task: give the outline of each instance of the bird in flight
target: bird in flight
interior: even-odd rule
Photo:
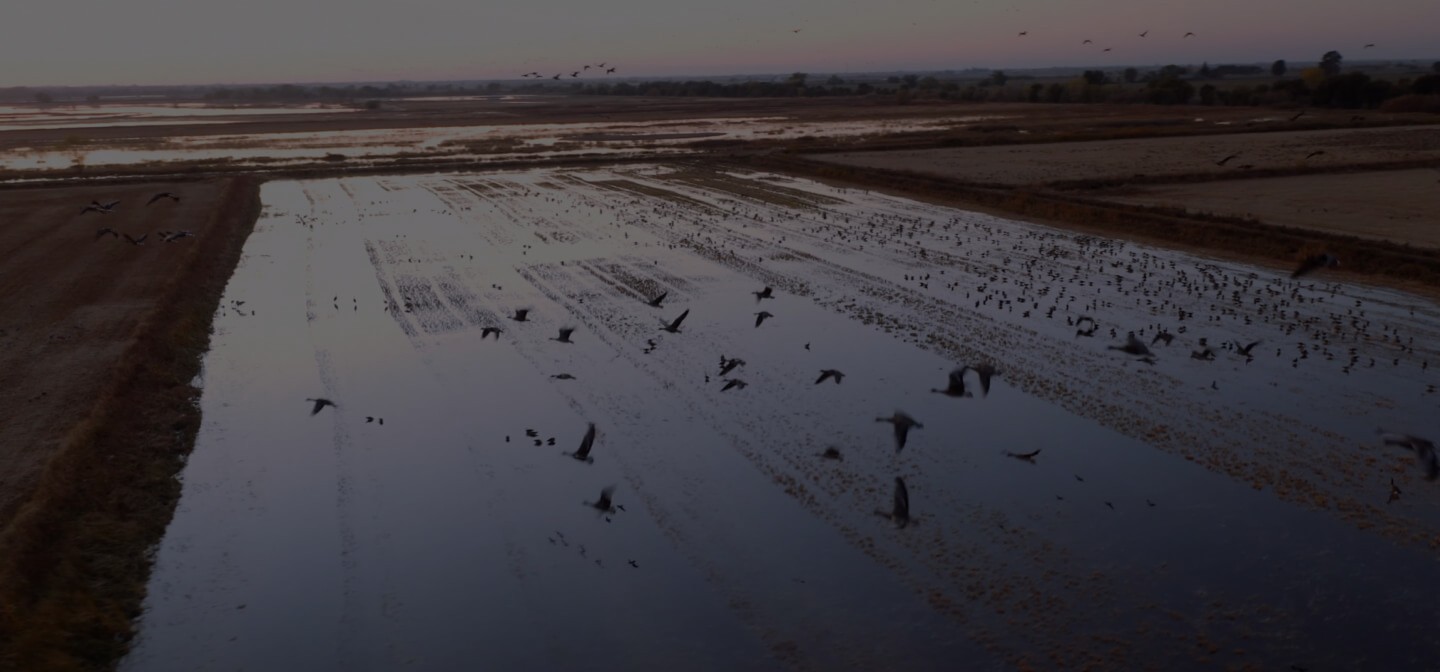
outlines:
[[[1181,37],[1183,38],[1181,39],[1190,37],[1195,36],[1195,33],[1191,32],[1187,32]]]
[[[1041,449],[1037,449],[1027,453],[1018,453],[1007,451],[1004,454],[1010,457],[1029,462],[1033,464],[1035,459],[1041,451]]]
[[[1112,50],[1112,48],[1105,48],[1101,51],[1104,52],[1111,52]]]
[[[894,493],[892,510],[887,512],[882,509],[876,509],[876,514],[891,520],[897,528],[902,529],[911,523],[909,509],[908,491],[902,477],[896,477],[895,481],[896,485]]]
[[[493,335],[498,342],[499,334],[503,333],[503,329],[496,327],[484,327],[482,330],[482,340],[489,336]]]
[[[107,204],[102,204],[97,201],[92,200],[92,203],[88,205],[82,210],[80,214],[93,211],[102,214],[113,214],[113,209],[120,201],[113,201]]]
[[[801,29],[793,29],[790,31],[794,34],[797,34],[801,32]]]
[[[742,366],[747,363],[741,358],[727,359],[722,355],[721,360],[721,365],[720,376],[723,377],[738,366]]]
[[[1087,337],[1093,337],[1099,326],[1092,317],[1087,316],[1083,316],[1076,320],[1075,325],[1077,328],[1076,337],[1084,336]],[[1090,328],[1087,330],[1080,326],[1086,322],[1090,322]]]
[[[1413,451],[1419,464],[1425,469],[1425,479],[1433,481],[1440,475],[1440,460],[1438,462],[1434,444],[1429,440],[1413,435],[1387,433],[1380,429],[1381,437],[1385,445],[1402,447]]]
[[[163,234],[161,240],[166,243],[174,242],[184,238],[193,236],[194,234],[187,230],[183,230],[181,231],[171,232]]]
[[[964,381],[964,375],[968,367],[961,367],[953,370],[949,375],[947,388],[943,389],[938,389],[932,388],[930,392],[943,394],[953,397],[962,397],[966,396]]]
[[[1361,47],[1366,49],[1375,47],[1377,45],[1374,43],[1368,43]]]
[[[593,463],[593,459],[590,455],[596,435],[596,427],[594,423],[589,423],[587,431],[584,436],[580,447],[572,453],[562,453],[565,455],[571,457],[576,460],[588,463]],[[607,496],[602,493],[602,497]]]
[[[758,317],[757,318],[755,323],[755,327],[758,328],[762,324],[765,319],[773,317],[773,315],[766,311],[761,311],[754,314]]]
[[[1240,154],[1232,154],[1216,162],[1216,165],[1222,167],[1226,165],[1230,161],[1240,156]]]
[[[170,192],[162,192],[153,196],[147,201],[146,206],[150,205],[162,199],[169,199],[177,203],[181,200],[179,197]]]
[[[773,299],[773,289],[769,286],[765,286],[761,291],[752,292],[757,298],[757,302],[764,299]]]
[[[1147,36],[1148,34],[1148,30],[1145,31],[1139,34],[1139,37],[1143,38]]]
[[[1167,346],[1170,345],[1173,340],[1174,336],[1167,331],[1161,331],[1153,338],[1150,345],[1154,345],[1159,342],[1163,341]]]
[[[822,458],[843,461],[843,456],[838,448],[833,447],[827,447],[823,452],[819,454]]]
[[[662,292],[661,294],[646,302],[649,306],[658,308],[663,306],[661,304],[668,295],[668,291],[666,292]]]
[[[912,427],[919,428],[923,428],[923,424],[919,423],[903,412],[898,410],[890,417],[883,417],[875,419],[878,422],[891,422],[894,426],[894,433],[896,444],[896,453],[900,452],[905,446],[909,432]]]
[[[748,385],[745,381],[738,379],[729,379],[722,388],[721,392],[727,391],[733,388],[744,389]]]
[[[1402,493],[1391,477],[1390,482],[1390,492],[1387,500],[1387,504],[1393,503],[1393,502],[1401,498]]]
[[[982,396],[987,396],[990,388],[991,378],[999,373],[993,366],[984,363],[966,367],[966,369],[976,373],[980,383],[982,392]]]
[[[574,342],[569,339],[576,328],[570,327],[560,328],[558,337],[549,339],[564,343],[570,344]]]
[[[1085,39],[1084,41],[1083,39],[1082,45],[1089,44],[1093,44],[1093,41],[1089,39]]]
[[[1293,279],[1298,278],[1323,267],[1335,267],[1339,266],[1339,259],[1328,253],[1307,256],[1292,273],[1290,277]]]
[[[1322,150],[1317,150],[1308,154],[1305,158],[1307,160],[1316,156],[1324,155],[1326,151]]]
[[[671,322],[667,324],[662,321],[661,329],[662,329],[670,333],[679,333],[679,329],[681,324],[685,319],[690,311],[687,309]]]
[[[515,321],[521,321],[519,322],[527,321],[528,315],[530,309],[518,309],[514,311],[514,315],[510,318]]]
[[[123,234],[125,239],[133,245],[139,246],[143,245],[149,234],[142,234],[139,238],[135,238],[127,234]]]
[[[603,513],[610,513],[612,514],[616,512],[616,508],[613,503],[612,498],[615,487],[614,485],[603,488],[598,500],[594,502],[582,502],[587,506],[591,507]]]
[[[815,381],[817,385],[822,383],[828,379],[834,379],[836,384],[840,384],[845,374],[835,369],[826,369],[821,371],[820,377]]]
[[[1238,341],[1232,341],[1232,344],[1238,353],[1247,357],[1251,356],[1251,352],[1254,347],[1262,342],[1258,340],[1242,347]]]
[[[113,228],[105,227],[98,230],[96,234],[96,240],[102,237],[107,234],[108,234],[115,238],[119,239],[119,235]]]
[[[1302,117],[1307,113],[1303,110],[1298,113],[1290,118],[1289,121],[1292,122],[1296,121]]]
[[[616,68],[615,67],[611,67],[605,70],[606,74],[610,74],[615,72]]]
[[[1121,351],[1127,354],[1141,356],[1149,356],[1152,354],[1148,348],[1135,335],[1133,331],[1128,333],[1126,343],[1122,346],[1111,345],[1106,348],[1108,349]]]
[[[305,400],[313,403],[311,414],[313,416],[319,413],[324,408],[327,406],[335,406],[334,402],[328,399],[322,398],[307,398]]]
[[[1028,31],[1021,31],[1018,33],[1018,37],[1023,37],[1028,35]]]

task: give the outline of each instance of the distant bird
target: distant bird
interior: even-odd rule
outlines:
[[[1249,358],[1254,347],[1262,342],[1257,340],[1242,347],[1238,341],[1232,341],[1232,344],[1238,353]]]
[[[1377,45],[1374,43],[1366,43],[1362,48],[1366,49],[1375,47]]]
[[[923,428],[923,424],[916,421],[913,418],[898,410],[890,417],[875,418],[877,422],[891,422],[894,426],[894,433],[897,453],[905,447],[909,431],[912,427],[919,428]]]
[[[792,34],[796,34],[800,33],[802,29],[793,29],[791,30]]]
[[[1183,38],[1181,39],[1190,37],[1195,36],[1195,33],[1191,32],[1187,32],[1181,37]]]
[[[894,494],[892,511],[887,512],[881,509],[876,509],[876,514],[891,520],[897,528],[902,529],[911,523],[909,509],[908,491],[902,477],[896,477],[895,481],[896,485]]]
[[[1322,150],[1317,150],[1308,154],[1305,158],[1307,160],[1316,156],[1324,155],[1326,151]]]
[[[738,379],[729,379],[722,388],[721,392],[727,391],[733,388],[744,389],[748,385],[745,381]]]
[[[1018,453],[1006,451],[1005,454],[1010,457],[1029,462],[1034,463],[1034,459],[1039,455],[1042,449],[1037,449],[1028,453]]]
[[[596,427],[594,423],[589,423],[587,430],[582,440],[580,447],[573,453],[564,453],[564,455],[569,456],[578,461],[582,461],[588,463],[593,463],[593,459],[590,455],[596,435]],[[602,498],[608,499],[607,495],[602,494]]]
[[[1152,340],[1150,345],[1154,345],[1159,342],[1163,341],[1167,346],[1171,344],[1174,336],[1167,331],[1163,331],[1158,333]]]
[[[841,383],[845,374],[835,369],[826,369],[821,371],[820,377],[816,381],[816,385],[823,383],[825,380],[833,378],[836,384]]]
[[[666,292],[662,292],[661,294],[646,302],[649,306],[658,308],[663,306],[661,304],[668,295],[668,291]]]
[[[161,192],[151,197],[146,204],[148,206],[159,200],[165,199],[169,199],[177,203],[181,200],[179,197],[170,192]]]
[[[616,69],[615,67],[612,67],[605,70],[606,74],[610,74],[614,73]]]
[[[579,71],[574,71],[576,72],[572,72],[570,76],[573,78],[578,77],[580,73]]]
[[[1438,462],[1434,444],[1429,440],[1413,435],[1387,433],[1379,429],[1384,445],[1404,447],[1414,452],[1417,460],[1425,470],[1425,479],[1433,481],[1440,475],[1440,462]]]
[[[97,201],[93,201],[83,209],[80,214],[93,211],[102,214],[113,214],[113,209],[120,201],[113,201],[107,204],[102,204]]]
[[[170,232],[163,234],[161,238],[162,242],[169,243],[188,237],[194,236],[189,230],[181,230],[183,231]]]
[[[1206,347],[1198,351],[1192,351],[1191,356],[1192,359],[1204,360],[1207,361],[1214,360],[1216,356],[1214,350],[1208,347]]]
[[[1292,122],[1296,121],[1302,117],[1307,113],[1303,110],[1298,113],[1290,118],[1289,121]]]
[[[757,317],[755,324],[757,328],[762,324],[764,320],[773,316],[772,314],[766,311],[762,311],[755,313]]]
[[[1393,503],[1393,502],[1401,498],[1402,492],[1394,482],[1393,477],[1390,480],[1390,492],[1387,500],[1387,504]]]
[[[687,309],[670,323],[666,324],[662,322],[661,329],[671,333],[679,333],[679,329],[681,324],[685,319],[690,311]]]
[[[583,70],[588,70],[593,66],[589,65],[584,65],[582,69]]]
[[[1018,37],[1023,37],[1028,35],[1028,31],[1021,31],[1018,33]]]
[[[1139,34],[1139,37],[1144,38],[1148,35],[1148,30]]]
[[[773,299],[773,287],[767,286],[760,291],[752,292],[757,298],[757,302],[764,299]]]
[[[1106,348],[1108,349],[1121,351],[1127,354],[1141,356],[1148,356],[1152,355],[1151,351],[1138,339],[1133,332],[1128,332],[1126,343],[1122,346],[1111,345]]]
[[[528,315],[530,309],[518,309],[514,311],[514,315],[510,318],[515,321],[521,321],[519,322],[527,321]]]
[[[1112,50],[1112,48],[1106,48],[1102,49],[1102,52],[1111,52]]]
[[[613,505],[612,497],[616,486],[606,486],[602,491],[598,500],[594,502],[582,502],[587,506],[591,507],[601,512],[614,514],[617,508]]]
[[[1298,278],[1323,267],[1335,267],[1339,266],[1339,260],[1331,254],[1326,253],[1307,256],[1296,269],[1292,273],[1290,277],[1293,279]]]
[[[743,359],[737,358],[727,360],[722,356],[721,370],[719,374],[722,378],[724,376],[737,367],[745,365],[746,363]]]
[[[819,454],[822,458],[843,461],[843,456],[837,448],[833,447],[827,447],[824,452]]]
[[[1240,154],[1236,153],[1228,156],[1216,162],[1216,165],[1221,167],[1225,166],[1228,162],[1240,156]]]
[[[964,375],[968,367],[954,369],[949,375],[947,388],[943,389],[938,389],[932,388],[930,392],[943,394],[953,397],[962,397],[966,396],[964,381]]]
[[[484,327],[482,330],[482,340],[489,336],[493,335],[498,342],[499,335],[503,333],[503,329],[496,327]]]
[[[557,81],[560,80],[561,76],[560,74],[557,74],[553,76],[552,79],[557,80]]]
[[[108,227],[100,228],[96,233],[96,239],[100,238],[107,234],[108,234],[115,238],[119,239],[119,233],[113,229]]]
[[[572,374],[566,373],[552,374],[551,377],[552,379],[567,380],[573,380],[576,378]]]
[[[596,65],[597,68],[605,68],[607,64],[602,62]]]
[[[142,235],[138,238],[131,237],[129,234],[123,234],[125,239],[133,245],[139,246],[143,245],[149,234],[148,233]]]
[[[1084,39],[1086,40],[1083,40],[1082,45],[1089,44],[1093,44],[1092,40],[1088,39]]]
[[[999,373],[993,366],[984,363],[966,367],[967,369],[976,373],[981,385],[982,396],[987,396],[990,386],[991,378]]]
[[[549,339],[568,344],[574,343],[570,339],[571,335],[576,329],[572,327],[565,327],[558,330],[559,333],[557,337]]]
[[[322,398],[307,398],[306,401],[314,402],[311,414],[313,416],[319,413],[324,408],[327,406],[335,406],[334,402],[328,399]]]

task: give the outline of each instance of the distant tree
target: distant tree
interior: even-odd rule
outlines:
[[[1217,90],[1215,86],[1208,83],[1200,87],[1199,92],[1200,101],[1202,105],[1212,105],[1216,102]]]
[[[845,81],[837,75],[833,75],[825,81],[827,86],[841,86],[845,84]]]
[[[1086,70],[1083,74],[1083,78],[1086,84],[1096,86],[1103,85],[1108,82],[1108,76],[1102,70]]]
[[[1039,83],[1033,83],[1029,89],[1027,100],[1033,103],[1040,102],[1044,89],[1044,85]]]
[[[795,72],[790,75],[786,80],[786,84],[797,89],[804,87],[808,76],[807,73]]]
[[[1052,103],[1060,103],[1065,101],[1067,90],[1064,85],[1057,83],[1051,83],[1046,89],[1046,101]]]
[[[891,76],[886,78],[886,82],[892,84],[896,84],[900,83],[901,79],[897,76]]]
[[[1008,82],[1009,78],[1003,71],[997,70],[992,72],[986,82],[991,85],[999,87],[1003,87]]]
[[[54,102],[54,98],[50,93],[43,91],[37,91],[33,97],[36,102],[43,105],[49,104]]]
[[[1173,65],[1167,65],[1161,68],[1158,74],[1158,78],[1176,78],[1188,74],[1188,68],[1186,68],[1171,64]]]
[[[861,83],[857,85],[856,90],[857,95],[870,95],[874,90],[873,86],[868,83]]]
[[[485,89],[487,92],[492,94],[500,92],[502,89],[502,85],[497,82],[491,82],[486,85]]]
[[[1158,76],[1146,85],[1149,90],[1147,97],[1150,102],[1158,104],[1183,104],[1188,103],[1195,93],[1195,87],[1188,82],[1180,78],[1178,74],[1171,73]]]
[[[918,88],[924,90],[930,90],[940,88],[940,83],[934,76],[928,76],[918,81]]]
[[[1412,93],[1422,95],[1429,95],[1440,94],[1440,74],[1423,75],[1415,79],[1411,84],[1411,89]]]
[[[914,88],[918,85],[919,77],[913,74],[902,76],[899,82],[908,88]]]
[[[1128,67],[1124,70],[1123,75],[1124,81],[1128,83],[1135,83],[1139,77],[1139,73],[1137,69],[1133,67]]]
[[[1440,61],[1437,61],[1432,64],[1432,71],[1440,75]]]
[[[1204,62],[1196,75],[1198,79],[1211,79],[1213,76],[1213,72],[1208,65],[1208,62]]]
[[[1342,65],[1343,58],[1339,52],[1331,50],[1325,53],[1319,63],[1318,66],[1327,77],[1333,77],[1340,74]]]

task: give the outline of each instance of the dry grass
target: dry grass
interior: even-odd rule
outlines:
[[[209,342],[211,317],[260,209],[257,180],[236,179],[221,200],[208,235],[197,239],[183,268],[164,287],[154,310],[140,322],[127,349],[111,370],[103,393],[66,435],[31,497],[0,536],[0,667],[16,670],[87,670],[111,668],[129,647],[151,563],[148,550],[161,539],[181,490],[177,477],[199,425],[198,390],[191,386]]]

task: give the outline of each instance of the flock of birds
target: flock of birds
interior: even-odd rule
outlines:
[[[587,64],[582,66],[579,70],[572,71],[568,73],[569,78],[578,78],[593,68],[598,72],[602,72],[607,75],[615,73],[617,68],[602,62],[594,65]],[[520,75],[521,78],[547,79],[547,77],[537,71],[533,71]],[[567,73],[561,72],[548,77],[559,82]]]
[[[1187,31],[1181,36],[1181,40],[1199,36],[1195,32]],[[1081,46],[1092,46],[1095,44],[1094,40],[1086,38],[1081,41]],[[1137,34],[1137,38],[1147,38],[1151,31],[1147,29]],[[1030,35],[1030,30],[1022,30],[1018,32],[1017,37],[1026,37]],[[1365,43],[1362,48],[1365,49],[1375,48],[1377,43]],[[1103,47],[1100,52],[1105,53],[1113,52],[1113,47]]]
[[[143,246],[150,236],[148,232],[136,237],[126,232],[122,232],[110,227],[101,227],[96,232],[94,239],[98,240],[108,235],[117,240],[122,239],[134,246]],[[116,213],[116,209],[122,201],[118,200],[102,203],[97,200],[93,200],[80,211],[81,215],[93,212],[102,215],[111,215]],[[160,241],[166,243],[174,242],[194,235],[190,230],[163,230],[155,232]],[[149,206],[161,200],[169,200],[175,203],[180,202],[180,197],[170,192],[163,192],[153,195],[144,205]]]

